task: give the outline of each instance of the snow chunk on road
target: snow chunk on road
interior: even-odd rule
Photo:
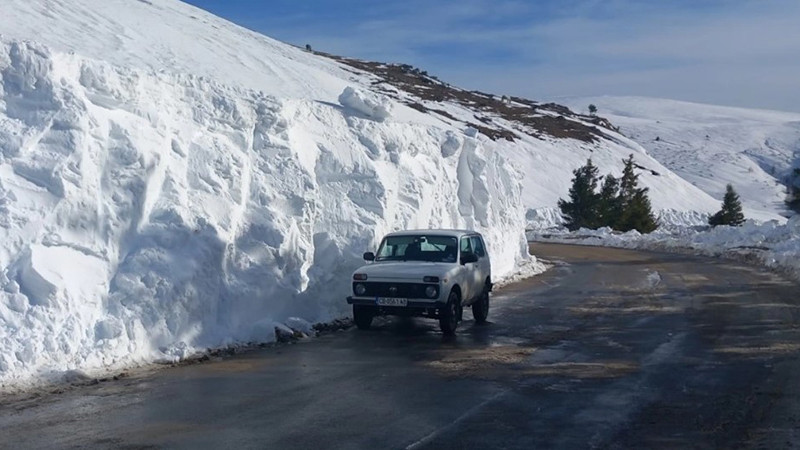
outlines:
[[[290,317],[285,321],[285,325],[291,329],[291,330],[301,332],[309,335],[313,333],[313,324],[301,318],[297,317]]]
[[[338,99],[340,104],[346,108],[352,109],[372,119],[379,121],[383,121],[391,117],[392,103],[388,98],[351,87],[346,87]]]
[[[657,271],[649,272],[644,281],[643,287],[646,289],[654,289],[661,283],[662,279],[660,273]]]

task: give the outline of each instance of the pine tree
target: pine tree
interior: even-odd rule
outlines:
[[[610,227],[614,228],[620,217],[621,209],[618,197],[619,187],[619,180],[609,174],[605,178],[600,192],[598,208],[598,225]]]
[[[558,204],[566,223],[567,228],[572,231],[582,228],[595,228],[598,223],[598,203],[599,197],[596,193],[598,182],[598,171],[597,167],[593,165],[591,159],[587,159],[587,164],[573,171],[574,177],[572,181],[572,186],[569,191],[569,201],[559,199]]]
[[[616,223],[616,229],[625,232],[635,229],[641,233],[648,233],[657,229],[657,223],[651,209],[651,205],[647,194],[648,188],[638,188],[638,179],[639,175],[635,173],[634,166],[633,153],[624,162],[625,164],[620,182],[619,194],[617,198],[620,211],[619,219]]]
[[[621,215],[620,226],[617,228],[621,231],[628,231],[634,229],[641,233],[650,233],[658,228],[657,222],[651,210],[651,204],[647,195],[648,189],[643,187],[642,189],[637,189],[631,201]]]
[[[619,182],[619,198],[622,203],[623,208],[632,201],[637,189],[639,175],[634,172],[633,154],[631,154],[628,159],[624,160],[623,174]]]
[[[730,184],[727,184],[721,210],[709,218],[709,225],[715,226],[720,225],[740,226],[745,220],[742,210],[742,206],[738,195]]]

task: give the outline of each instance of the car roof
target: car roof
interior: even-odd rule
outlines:
[[[389,233],[385,236],[421,235],[438,236],[453,236],[458,237],[466,235],[480,235],[480,233],[471,230],[457,229],[417,229],[415,230],[405,230]]]

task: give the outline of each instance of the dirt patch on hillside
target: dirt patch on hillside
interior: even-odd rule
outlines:
[[[450,121],[461,122],[476,129],[493,140],[503,139],[514,142],[522,134],[539,138],[547,136],[559,139],[570,138],[590,143],[606,138],[608,131],[620,132],[606,119],[598,116],[578,114],[564,106],[553,103],[541,103],[514,96],[498,96],[478,91],[470,91],[458,88],[442,81],[424,71],[406,64],[390,64],[347,58],[322,52],[313,52],[375,76],[373,87],[419,111],[438,115]],[[459,119],[434,104],[445,102],[457,103],[474,111],[473,119]],[[397,98],[397,90],[407,93],[418,100]],[[498,123],[497,119],[504,119],[505,123]]]

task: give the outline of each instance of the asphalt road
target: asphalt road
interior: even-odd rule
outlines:
[[[547,274],[506,288],[493,295],[489,325],[475,326],[468,311],[455,338],[443,337],[434,321],[402,319],[380,320],[374,330],[363,332],[352,329],[300,342],[68,390],[63,393],[0,403],[0,446],[11,448],[300,448],[438,448],[783,448],[799,446],[800,409],[800,287],[776,275],[738,263],[693,257],[597,248],[536,244],[532,250],[541,257],[558,262]]]

